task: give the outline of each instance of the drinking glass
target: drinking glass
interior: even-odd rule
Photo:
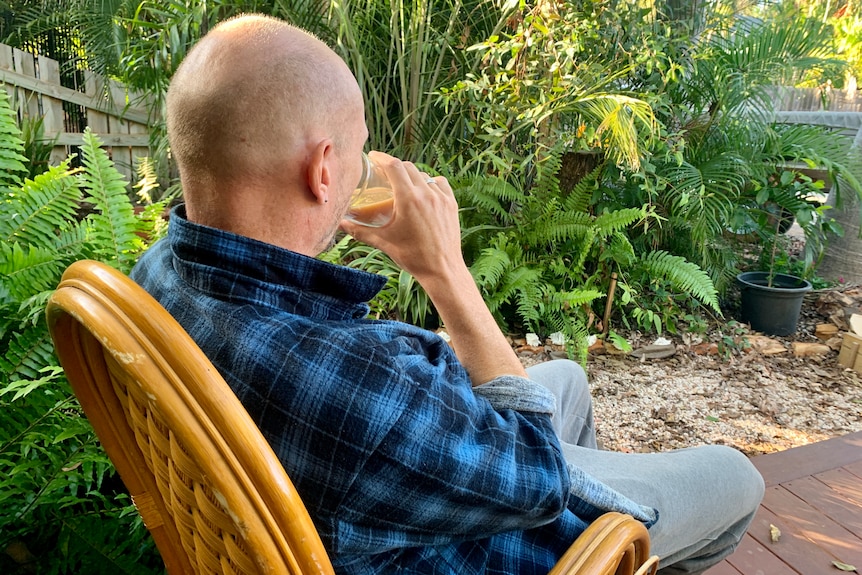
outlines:
[[[386,225],[391,219],[393,214],[394,198],[391,185],[381,167],[373,162],[364,152],[362,156],[363,166],[363,173],[360,181],[352,195],[348,210],[344,217],[356,223],[371,227],[380,227]]]

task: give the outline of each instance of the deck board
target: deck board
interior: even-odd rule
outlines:
[[[858,537],[862,537],[862,513],[858,510],[862,507],[862,503],[852,502],[852,505],[848,505],[849,497],[828,481],[824,481],[819,476],[799,479],[787,483],[783,486],[798,497],[816,508],[825,515]]]
[[[833,566],[833,561],[853,565],[862,573],[862,433],[854,433],[846,436],[773,454],[755,457],[752,461],[764,477],[767,489],[763,502],[746,536],[734,554],[708,571],[706,575],[817,575],[842,572]],[[771,541],[770,528],[774,525],[782,532],[777,542]]]
[[[729,565],[733,571],[727,572],[733,574],[762,573],[764,575],[797,575],[789,566],[749,535],[746,535],[731,559],[723,562],[709,571],[709,575],[720,575],[724,566]]]

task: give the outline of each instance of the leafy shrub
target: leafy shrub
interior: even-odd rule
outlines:
[[[71,170],[69,159],[28,179],[22,137],[4,90],[0,90],[0,313],[0,418],[0,547],[7,555],[0,555],[0,572],[76,573],[150,573],[161,564],[156,551],[82,412],[54,355],[44,316],[44,305],[68,264],[80,258],[98,259],[127,272],[147,245],[145,239],[158,237],[162,205],[153,204],[136,216],[124,181],[94,135],[85,132],[81,168]]]
[[[659,251],[647,252],[638,257],[628,235],[635,226],[646,226],[657,219],[648,206],[604,211],[597,210],[594,198],[602,195],[602,185],[597,179],[602,170],[601,165],[566,194],[560,190],[558,176],[561,155],[558,149],[550,151],[540,164],[529,192],[495,178],[476,179],[459,190],[466,233],[479,229],[473,236],[487,235],[487,239],[465,240],[465,256],[491,310],[504,326],[545,335],[561,331],[567,338],[570,354],[583,360],[590,328],[608,331],[598,323],[603,312],[595,307],[608,293],[612,274],[619,274],[623,295],[617,303],[617,309],[632,317],[643,327],[661,333],[668,320],[652,310],[667,310],[677,315],[694,305],[707,306],[720,315],[716,291],[709,277],[695,265],[678,256]],[[666,302],[643,297],[652,293],[656,282],[682,301],[669,309]]]

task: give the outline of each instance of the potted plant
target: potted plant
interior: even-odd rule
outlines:
[[[756,193],[754,201],[741,215],[746,221],[747,226],[755,232],[758,243],[761,247],[759,261],[762,270],[741,272],[736,278],[741,292],[741,320],[750,324],[752,329],[771,335],[789,335],[795,333],[805,294],[813,288],[808,280],[793,273],[780,273],[776,270],[779,266],[789,272],[792,263],[781,246],[786,242],[785,234],[795,221],[804,232],[805,244],[800,262],[803,276],[813,271],[825,248],[825,240],[828,233],[840,233],[840,229],[824,212],[829,208],[822,203],[823,181],[813,181],[809,176],[794,170],[784,170],[770,178]]]

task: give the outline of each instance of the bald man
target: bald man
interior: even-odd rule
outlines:
[[[173,210],[168,236],[143,256],[132,275],[179,320],[217,367],[261,429],[292,478],[339,573],[494,574],[545,574],[591,521],[608,510],[629,513],[646,524],[667,573],[699,573],[731,552],[745,531],[762,496],[762,480],[743,455],[729,448],[707,447],[661,454],[617,454],[597,450],[588,388],[582,368],[569,361],[548,362],[525,371],[484,304],[461,254],[457,206],[446,178],[428,176],[412,164],[372,151],[394,186],[394,219],[382,228],[366,228],[342,219],[362,171],[362,151],[367,139],[361,91],[345,63],[319,40],[278,20],[252,14],[221,23],[190,52],[172,80],[167,99],[169,138],[181,174],[185,203]],[[340,229],[388,254],[423,285],[452,337],[452,348],[434,333],[398,322],[367,319],[369,300],[385,285],[385,278],[315,260]]]

